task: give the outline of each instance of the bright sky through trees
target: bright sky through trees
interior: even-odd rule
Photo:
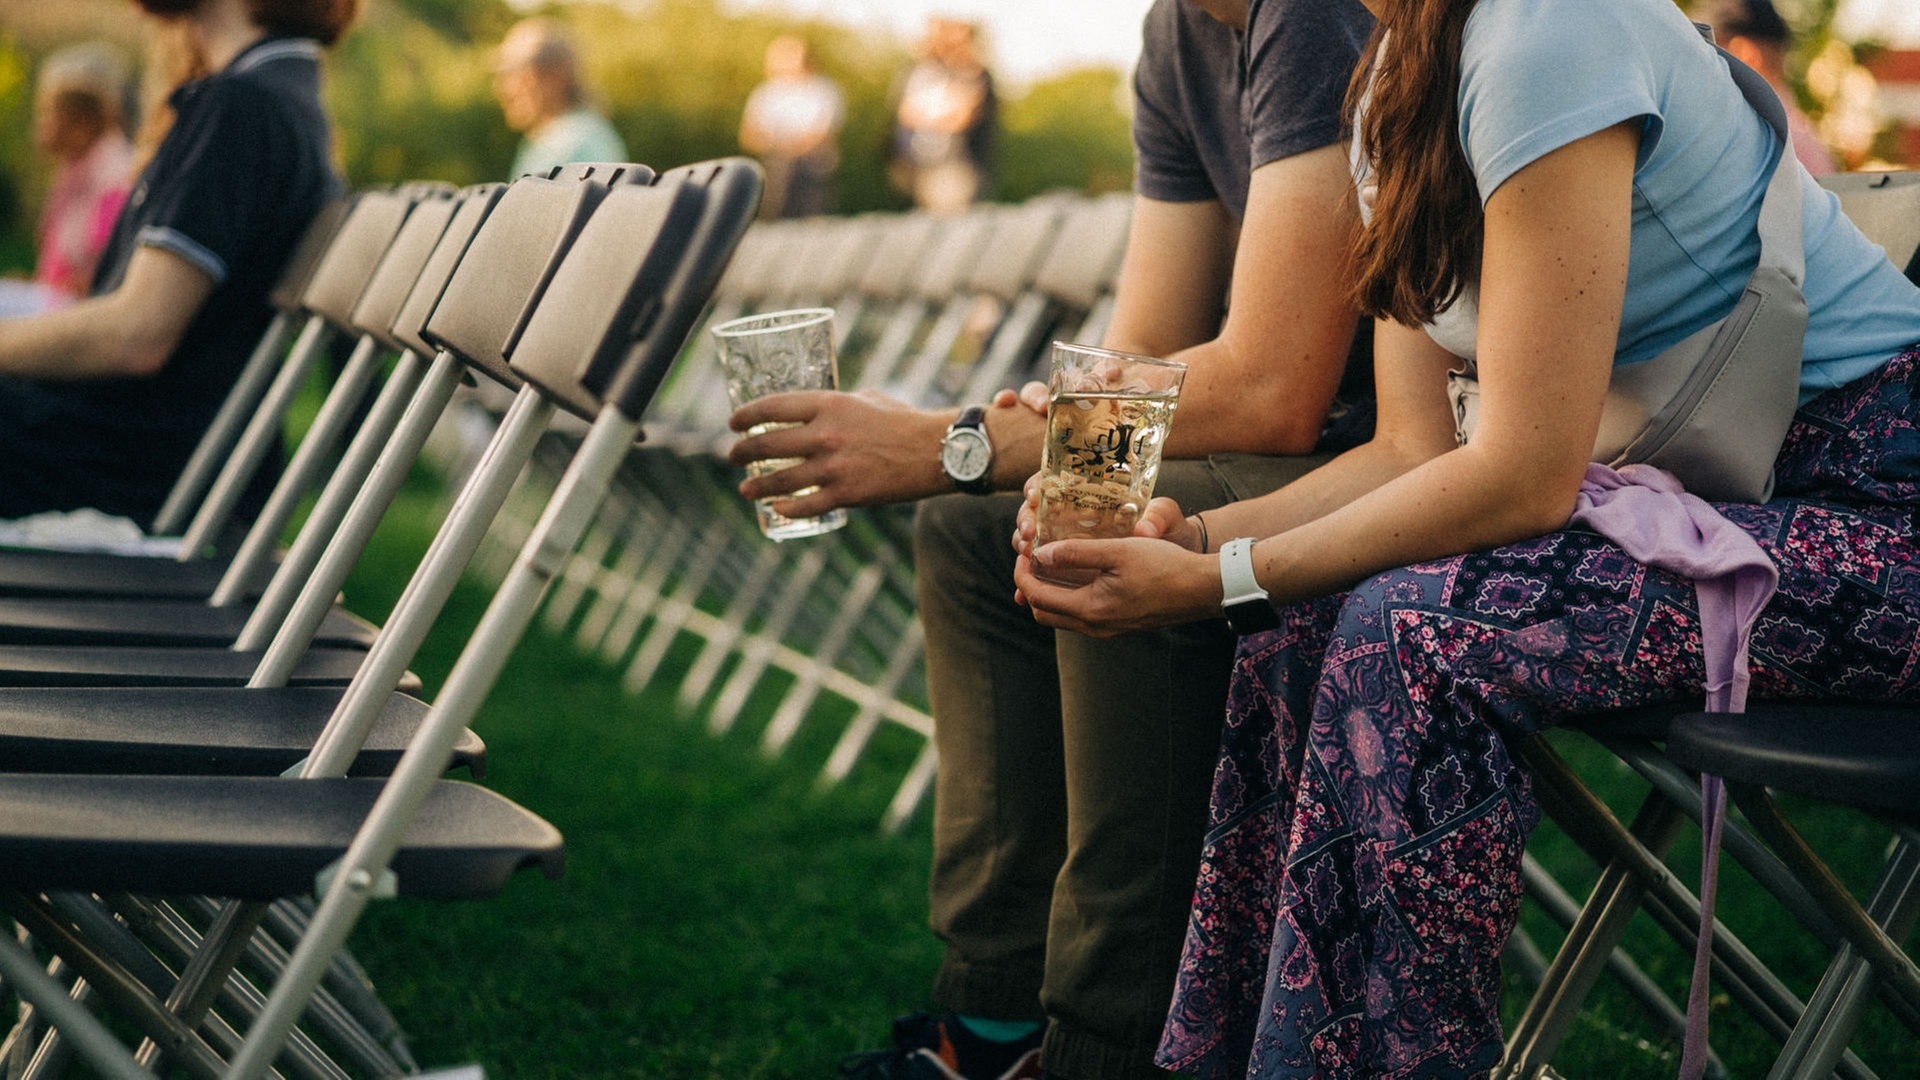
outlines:
[[[911,41],[931,13],[979,20],[986,28],[994,71],[1006,79],[1021,83],[1075,66],[1096,64],[1129,69],[1138,52],[1140,23],[1152,0],[724,0],[737,11],[752,8],[786,10],[800,16],[822,18],[857,26],[885,26]]]
[[[1851,39],[1870,37],[1883,38],[1897,47],[1920,47],[1920,0],[1843,0],[1836,22],[1836,30],[1844,37]]]

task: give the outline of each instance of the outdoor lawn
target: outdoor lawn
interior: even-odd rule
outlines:
[[[756,742],[772,696],[722,738],[709,736],[702,718],[676,715],[673,688],[697,643],[686,637],[653,688],[637,698],[622,694],[616,671],[539,628],[538,620],[475,726],[491,748],[488,785],[543,813],[568,837],[568,871],[560,882],[523,874],[500,898],[474,903],[389,902],[370,911],[353,944],[428,1067],[480,1062],[493,1078],[806,1078],[834,1076],[840,1055],[881,1043],[893,1014],[921,1007],[939,955],[926,926],[925,877],[931,846],[925,808],[901,836],[882,835],[877,823],[918,745],[891,724],[846,784],[823,793],[813,783],[849,709],[829,698],[779,760],[764,758]],[[1678,1047],[1659,1039],[1636,1005],[1604,980],[1556,1065],[1567,1077],[1668,1077],[1677,1069]],[[438,489],[424,478],[411,486],[347,593],[349,606],[377,617],[391,603],[438,517]],[[1776,913],[1737,869],[1729,866],[1722,885],[1723,916],[1804,995],[1824,962],[1818,946]],[[1714,1042],[1735,1077],[1763,1075],[1774,1043],[1716,995]],[[1855,1046],[1886,1077],[1920,1075],[1920,1043],[1877,1008]],[[485,600],[482,587],[464,586],[416,669],[435,687]],[[1680,995],[1691,963],[1647,925],[1633,952],[1664,986]],[[1850,846],[1848,865],[1863,871],[1878,864],[1882,839],[1841,815],[1823,815],[1819,836]],[[1535,852],[1578,895],[1592,875],[1588,863],[1549,827],[1536,839]],[[1560,744],[1595,785],[1625,797],[1637,791],[1620,766],[1571,737]],[[1550,949],[1558,934],[1531,908],[1524,921]],[[1504,1013],[1511,1024],[1525,995],[1510,977]],[[1676,871],[1691,881],[1696,867],[1683,855]]]

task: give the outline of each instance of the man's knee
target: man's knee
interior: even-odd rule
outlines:
[[[917,510],[914,527],[914,556],[920,575],[939,577],[968,566],[1005,567],[1010,577],[1013,556],[1011,538],[1021,497],[1007,493],[988,496],[948,495],[922,501]]]

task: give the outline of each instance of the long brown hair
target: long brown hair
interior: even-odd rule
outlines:
[[[1360,65],[1348,89],[1346,107],[1351,117],[1366,103],[1358,119],[1362,150],[1377,188],[1370,221],[1360,237],[1356,252],[1356,301],[1364,312],[1410,325],[1426,323],[1478,280],[1482,249],[1483,213],[1474,179],[1459,141],[1458,97],[1463,29],[1478,0],[1388,0],[1369,49],[1370,63]]]

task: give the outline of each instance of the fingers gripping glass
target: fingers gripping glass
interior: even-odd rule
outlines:
[[[1068,538],[1114,538],[1128,536],[1152,495],[1186,366],[1178,362],[1056,341],[1049,376],[1048,432],[1044,446],[1035,545]],[[1036,566],[1037,575],[1056,584],[1079,586],[1092,580],[1092,572],[1067,570],[1050,572]]]
[[[737,318],[714,327],[731,404],[736,409],[761,396],[794,390],[835,389],[837,379],[831,308],[812,308],[776,312]],[[848,522],[845,509],[835,509],[814,517],[792,518],[777,512],[772,498],[755,500],[756,513],[763,534],[777,541],[819,535],[843,527]],[[761,477],[801,463],[801,459],[758,460],[747,466],[749,476]],[[762,423],[748,430],[750,436],[797,424],[784,423]],[[819,490],[811,486],[780,498],[800,498]]]

